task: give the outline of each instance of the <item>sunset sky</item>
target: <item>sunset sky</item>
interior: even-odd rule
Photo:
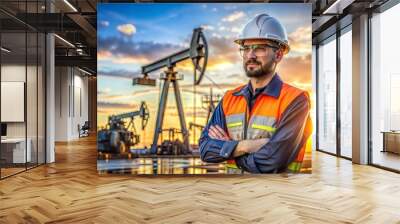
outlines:
[[[238,46],[233,42],[245,24],[258,13],[266,13],[280,20],[287,29],[291,51],[278,66],[277,71],[284,81],[307,90],[311,93],[311,4],[267,4],[263,3],[241,4],[201,4],[98,4],[98,124],[100,129],[106,124],[108,115],[138,110],[141,102],[145,100],[151,113],[149,123],[145,130],[140,132],[143,145],[151,145],[155,125],[160,89],[162,82],[157,80],[157,87],[141,86],[132,86],[132,78],[140,76],[141,67],[158,59],[189,47],[193,29],[202,26],[209,45],[209,58],[206,75],[199,86],[193,87],[193,65],[188,61],[178,65],[176,70],[185,77],[179,82],[187,124],[195,119],[192,115],[196,114],[196,123],[205,125],[207,112],[202,106],[201,100],[202,96],[209,93],[211,86],[214,93],[221,94],[248,81],[242,66],[242,60],[238,51]],[[169,93],[164,128],[174,127],[179,128],[179,124],[173,91],[172,87]],[[201,130],[197,129],[195,137],[192,129],[190,139],[192,144],[199,136]],[[158,78],[162,70],[150,74],[150,78]],[[136,128],[140,128],[140,119],[137,119]],[[196,100],[196,109],[193,105]]]

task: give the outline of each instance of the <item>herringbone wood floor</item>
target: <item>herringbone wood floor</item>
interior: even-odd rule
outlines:
[[[96,169],[96,146],[94,138],[87,138],[83,140],[66,144],[57,144],[56,152],[57,160],[55,164],[43,166],[4,180],[0,181],[0,223],[172,223],[328,223],[400,223],[400,175],[368,166],[352,165],[350,161],[340,159],[321,153],[314,153],[313,174],[295,175],[291,176],[277,175],[234,177],[182,177],[168,177],[158,178],[123,176],[98,176]]]

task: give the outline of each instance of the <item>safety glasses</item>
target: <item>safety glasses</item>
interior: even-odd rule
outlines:
[[[242,45],[239,50],[242,57],[247,57],[250,52],[253,52],[255,56],[259,57],[268,55],[267,54],[267,48],[271,48],[275,50],[278,50],[279,48],[280,47],[268,44],[256,44],[252,45]]]

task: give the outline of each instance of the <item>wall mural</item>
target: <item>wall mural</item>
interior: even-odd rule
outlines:
[[[312,91],[311,58],[311,4],[273,4],[259,3],[237,4],[210,3],[172,4],[98,4],[98,128],[98,173],[125,173],[138,175],[203,174],[290,173],[311,173],[311,143],[312,127],[311,116],[314,106]]]

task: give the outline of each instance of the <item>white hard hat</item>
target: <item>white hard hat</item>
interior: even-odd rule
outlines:
[[[276,18],[272,17],[267,14],[260,14],[256,16],[246,24],[238,38],[234,42],[238,44],[243,44],[244,40],[253,39],[262,39],[271,40],[277,42],[283,49],[285,54],[289,52],[290,49],[287,35],[286,30],[280,22]]]

